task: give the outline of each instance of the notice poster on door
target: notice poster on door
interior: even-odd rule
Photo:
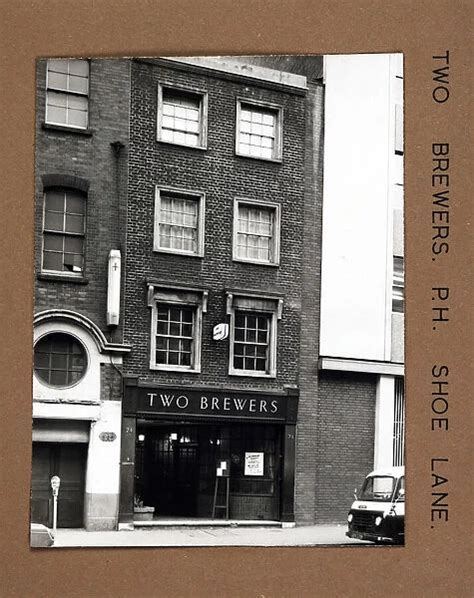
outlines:
[[[264,452],[245,452],[245,466],[244,475],[249,476],[264,476]]]

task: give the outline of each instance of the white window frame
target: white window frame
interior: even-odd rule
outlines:
[[[87,64],[88,68],[87,85],[87,92],[82,92],[59,89],[50,86],[49,81],[49,60],[47,61],[46,68],[46,83],[45,106],[45,123],[61,127],[80,130],[86,130],[89,128],[90,116],[89,112],[90,108],[89,102],[90,92],[90,61],[85,59],[73,58],[69,59],[62,59],[68,62],[72,60],[81,61]],[[87,101],[87,121],[85,127],[81,126],[50,120],[48,113],[48,107],[49,105],[48,98],[49,91],[62,94],[67,98],[69,96],[73,96],[86,97]]]
[[[235,141],[235,152],[237,156],[253,159],[274,162],[282,162],[283,138],[283,110],[282,106],[274,103],[259,101],[251,98],[237,97],[236,112]],[[275,145],[272,157],[270,158],[258,156],[254,156],[246,153],[242,153],[239,149],[240,143],[240,122],[241,118],[242,104],[257,108],[265,109],[276,113],[276,126]]]
[[[257,264],[267,266],[279,266],[280,262],[280,215],[281,209],[280,204],[273,202],[266,202],[258,200],[253,200],[239,197],[234,199],[233,234],[233,261]],[[272,210],[274,214],[272,245],[272,260],[261,260],[253,258],[246,258],[238,255],[239,214],[239,209],[241,205],[249,207],[262,208]]]
[[[205,219],[205,192],[186,190],[179,188],[157,185],[155,187],[155,202],[154,225],[154,240],[153,249],[157,252],[199,257],[204,257]],[[193,200],[198,203],[197,241],[197,247],[196,251],[187,251],[187,250],[164,247],[160,247],[160,225],[161,203],[161,194],[167,194],[174,195],[178,198]]]
[[[277,343],[278,321],[282,318],[283,299],[276,297],[243,292],[227,292],[227,313],[230,317],[229,350],[229,375],[245,377],[266,378],[276,378],[277,372]],[[235,324],[235,316],[237,311],[258,315],[259,311],[262,313],[271,314],[270,323],[270,335],[268,361],[268,366],[266,371],[235,369],[234,364]],[[257,309],[259,301],[264,301],[268,304],[272,302],[273,306],[263,309]],[[248,304],[248,308],[238,304],[238,298],[246,300]]]
[[[404,258],[401,256],[397,256],[393,255],[393,264],[392,287],[392,313],[399,313],[403,314],[405,311],[405,269]],[[396,276],[395,269],[395,260],[401,260],[402,270],[402,276]],[[402,310],[394,309],[395,301],[401,304]],[[400,294],[402,296],[400,299]]]
[[[207,149],[208,93],[202,90],[171,84],[159,83],[157,93],[157,141],[167,144],[176,145],[193,149],[199,149],[203,150]],[[178,93],[187,94],[200,98],[199,123],[199,143],[196,145],[190,145],[186,143],[181,143],[164,139],[162,135],[163,103],[163,90],[167,90]]]
[[[168,286],[156,286],[151,283],[148,287],[148,304],[151,309],[150,366],[150,370],[163,371],[169,371],[191,373],[201,373],[201,366],[202,324],[203,314],[207,312],[207,304],[208,292],[201,289]],[[156,364],[157,309],[158,304],[165,304],[171,307],[190,307],[195,310],[193,336],[193,343],[192,362],[190,366],[183,366],[171,364]]]
[[[85,273],[86,251],[87,221],[87,194],[71,188],[56,187],[56,188],[45,189],[43,196],[42,232],[41,243],[41,273],[58,276],[68,277],[83,278]],[[64,193],[66,197],[68,192],[76,193],[83,197],[85,209],[84,210],[84,230],[82,234],[78,233],[73,233],[69,231],[55,231],[51,232],[45,229],[46,207],[46,197],[48,193],[55,190],[62,193]],[[53,234],[64,237],[62,238],[73,237],[81,237],[83,241],[82,268],[80,272],[70,270],[55,270],[44,268],[44,256],[45,252],[44,245],[44,240],[45,234]],[[64,219],[66,214],[64,210]]]

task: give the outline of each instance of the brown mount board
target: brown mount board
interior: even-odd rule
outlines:
[[[472,21],[472,4],[468,2],[354,0],[307,2],[300,0],[194,2],[190,0],[128,1],[71,3],[58,0],[1,3],[1,63],[2,171],[0,237],[1,404],[1,561],[0,584],[3,596],[169,596],[434,596],[469,596],[472,588],[469,566],[471,552],[472,490],[467,481],[471,472],[468,452],[471,441],[469,375],[472,329],[469,311],[471,292],[469,226],[472,214],[468,196],[469,100],[469,25]],[[407,542],[405,548],[272,548],[86,549],[38,551],[30,550],[28,522],[31,451],[31,360],[33,293],[33,200],[35,59],[40,56],[101,56],[396,52],[405,54],[405,208],[407,251],[407,293],[406,352],[408,480]],[[443,259],[431,261],[431,143],[449,142],[452,158],[450,253]],[[449,433],[431,432],[431,366],[449,362],[450,374]],[[431,458],[449,457],[449,522],[431,521]],[[450,101],[443,103],[432,101],[434,56],[443,54],[450,50]],[[450,324],[432,331],[432,286],[450,286]]]

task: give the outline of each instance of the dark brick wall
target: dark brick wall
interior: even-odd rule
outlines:
[[[40,274],[41,263],[43,204],[43,175],[57,174],[81,177],[89,181],[87,200],[87,221],[84,277],[87,283],[46,280],[41,278],[36,280],[36,312],[53,308],[70,309],[85,315],[106,331],[107,258],[110,249],[123,249],[126,210],[127,163],[129,124],[130,62],[126,60],[95,59],[90,61],[90,87],[89,124],[92,134],[86,135],[71,130],[61,131],[44,128],[46,72],[46,60],[40,60],[37,64],[36,168],[35,271]],[[120,141],[126,145],[119,158],[115,158],[110,142]],[[119,328],[113,340],[120,341],[121,333]]]
[[[118,400],[122,394],[122,376],[118,369],[111,364],[102,363],[100,369],[100,397],[102,401],[109,400]]]
[[[128,226],[128,265],[126,283],[125,341],[134,346],[126,362],[127,374],[158,383],[216,385],[225,387],[274,389],[298,382],[299,333],[300,327],[304,205],[303,197],[305,118],[305,97],[289,91],[267,88],[254,81],[242,83],[190,70],[186,71],[135,60],[132,64],[132,88]],[[209,290],[208,312],[203,318],[201,374],[155,372],[149,370],[150,342],[150,311],[146,299],[146,279],[157,279],[203,286]],[[283,316],[278,326],[277,380],[228,376],[228,342],[212,342],[212,326],[229,318],[225,313],[225,290],[229,286],[284,294]],[[201,258],[157,253],[153,251],[153,231],[155,188],[156,184],[206,192],[205,237],[205,257]],[[157,88],[159,82],[179,84],[190,89],[206,90],[209,95],[208,124],[208,149],[204,151],[156,142]],[[281,258],[279,267],[237,263],[232,261],[233,206],[235,197],[277,202],[281,205]],[[283,160],[281,164],[234,156],[236,97],[269,101],[283,106]]]
[[[320,372],[319,383],[316,465],[316,490],[315,517],[317,523],[342,523],[346,521],[348,511],[353,500],[353,492],[355,487],[359,488],[366,475],[373,470],[375,421],[376,383],[377,375],[337,372]]]
[[[310,84],[308,92],[307,127],[305,167],[305,191],[304,236],[302,301],[300,373],[300,396],[297,429],[295,499],[295,515],[297,523],[314,524],[315,494],[317,458],[318,390],[318,379],[317,360],[319,353],[319,321],[322,197],[323,118],[324,88],[317,84]]]

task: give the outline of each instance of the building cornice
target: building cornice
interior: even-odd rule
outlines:
[[[318,370],[344,371],[387,375],[400,376],[404,376],[404,364],[370,360],[362,360],[346,358],[330,357],[320,357],[318,361]]]
[[[247,83],[252,82],[272,88],[305,96],[307,89],[307,81],[305,76],[236,61],[229,57],[171,57],[149,58],[135,58],[134,61],[171,67],[180,70],[191,70],[195,72]]]

